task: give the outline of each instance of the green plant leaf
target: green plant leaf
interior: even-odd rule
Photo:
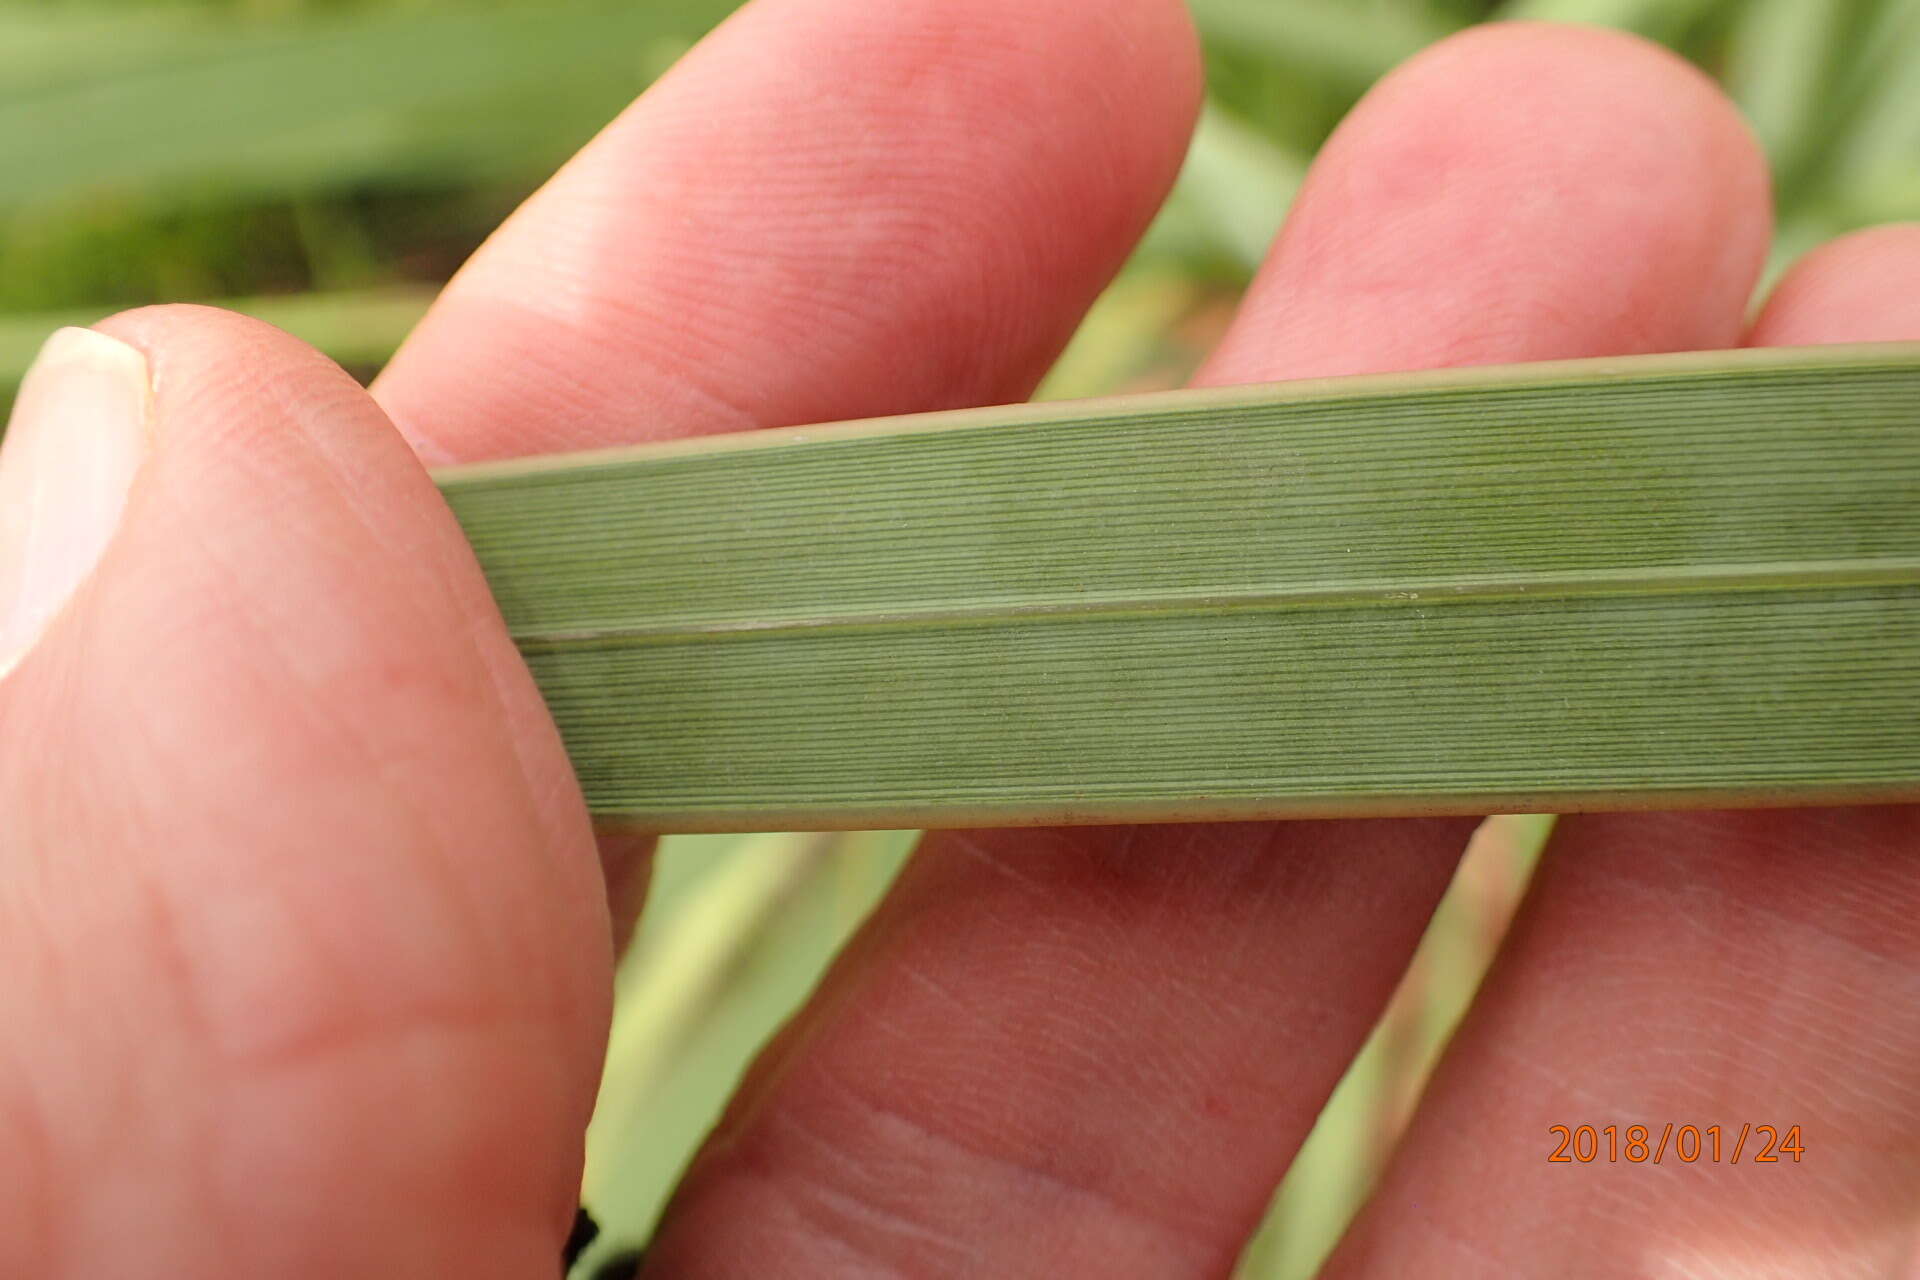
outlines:
[[[0,100],[17,98],[47,86],[84,78],[98,79],[138,73],[141,68],[212,38],[214,31],[206,13],[166,9],[130,12],[125,9],[23,7],[15,3],[0,11]]]
[[[1739,12],[1732,34],[1725,73],[1726,88],[1752,125],[1770,160],[1778,203],[1790,207],[1801,201],[1808,150],[1821,144],[1831,124],[1833,88],[1839,68],[1843,28],[1841,6],[1821,0],[1756,0]]]
[[[425,312],[438,290],[429,287],[398,286],[375,289],[220,299],[208,303],[268,321],[321,349],[341,364],[378,365],[387,359]],[[47,336],[63,325],[88,326],[103,318],[100,307],[58,311],[0,314],[0,396],[15,389]]]
[[[698,1144],[718,1118],[748,1061],[774,1028],[791,1016],[812,990],[831,959],[890,883],[918,836],[913,832],[682,837],[663,841],[639,932],[620,967],[613,1024],[601,1094],[588,1135],[582,1195],[606,1229],[601,1255],[643,1242]]]
[[[1546,21],[1608,26],[1628,30],[1671,45],[1680,43],[1694,26],[1728,4],[1729,0],[1511,0],[1498,14],[1505,20]]]
[[[1852,799],[1920,795],[1920,344],[1638,357],[1200,391],[805,428],[442,471],[439,478],[563,732],[592,806],[603,818],[655,829],[748,830],[1597,808]]]
[[[296,193],[387,180],[417,186],[544,171],[586,140],[676,53],[733,7],[727,0],[648,0],[644,3],[519,5],[487,11],[376,12],[348,19],[159,26],[146,58],[133,63],[121,39],[105,41],[99,59],[86,59],[62,28],[42,31],[54,69],[0,84],[0,208],[106,192],[160,191],[194,196],[214,186],[231,195]]]
[[[1399,7],[1362,6],[1339,0],[1188,0],[1197,24],[1206,40],[1250,53],[1294,72],[1311,76],[1355,96],[1396,64],[1458,28],[1457,23],[1434,11]]]
[[[1183,168],[1167,202],[1141,245],[1142,254],[1180,253],[1182,244],[1190,246],[1185,257],[1225,257],[1241,282],[1250,279],[1260,265],[1306,175],[1309,159],[1275,143],[1211,98],[1201,113]]]
[[[1834,95],[1838,102],[1830,114],[1830,154],[1825,160],[1839,182],[1849,187],[1856,183],[1881,184],[1911,175],[1920,163],[1920,5],[1911,0],[1890,0],[1855,14],[1860,30],[1851,44],[1850,74],[1842,77]]]

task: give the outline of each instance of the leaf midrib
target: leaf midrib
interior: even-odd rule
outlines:
[[[1548,600],[1617,595],[1656,597],[1713,592],[1797,591],[1920,585],[1920,557],[1865,557],[1840,560],[1573,571],[1557,574],[1504,574],[1411,580],[1357,581],[1334,586],[1197,587],[1182,591],[1088,597],[1071,600],[1016,598],[982,600],[963,605],[619,626],[513,632],[516,643],[527,649],[549,649],[583,645],[679,643],[744,635],[1008,624],[1133,616],[1182,616],[1311,608],[1380,606],[1420,607],[1517,599]]]

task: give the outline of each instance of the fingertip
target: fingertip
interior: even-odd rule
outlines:
[[[1387,76],[1331,137],[1208,380],[1310,376],[1729,345],[1737,340],[1749,295],[1770,239],[1771,217],[1765,157],[1736,109],[1701,72],[1657,45],[1619,32],[1550,23],[1494,23],[1441,41]]]
[[[1450,63],[1467,63],[1483,74],[1504,64],[1511,70],[1568,72],[1585,68],[1584,73],[1662,93],[1683,87],[1701,99],[1701,105],[1737,116],[1711,76],[1663,44],[1623,29],[1579,22],[1520,19],[1478,23],[1437,42],[1407,60],[1393,75],[1397,78],[1420,74],[1444,74]]]
[[[1795,262],[1771,293],[1747,338],[1750,346],[1786,346],[1837,343],[1920,340],[1920,221],[1877,226],[1847,234],[1812,250]]]
[[[1444,106],[1453,123],[1471,123],[1502,138],[1563,134],[1576,130],[1579,141],[1611,135],[1629,143],[1638,132],[1698,132],[1700,149],[1715,149],[1730,166],[1739,166],[1734,178],[1764,189],[1767,182],[1764,153],[1751,127],[1709,74],[1665,46],[1626,30],[1577,23],[1518,20],[1480,23],[1429,46],[1394,70],[1368,98],[1374,109],[1398,108],[1415,99],[1430,119]]]
[[[1197,38],[1179,0],[759,0],[707,38],[524,205],[461,271],[376,384],[376,396],[409,435],[443,457],[478,458],[1023,399],[1147,226],[1181,166],[1201,92]]]
[[[1145,90],[1143,119],[1161,124],[1161,137],[1179,155],[1183,155],[1204,96],[1205,68],[1199,33],[1184,0],[1114,0],[1102,6],[1084,6],[1076,0],[1051,0],[1056,7],[1075,17],[1091,12],[1101,25],[1088,35],[1096,63],[1127,73],[1117,89],[1124,100],[1143,101],[1134,90]],[[1113,56],[1107,58],[1103,45],[1111,47]]]
[[[91,327],[144,350],[172,346],[184,353],[196,351],[225,358],[282,355],[300,361],[328,361],[309,345],[267,322],[238,312],[195,303],[168,303],[133,308],[112,314]]]
[[[189,439],[206,440],[214,436],[258,440],[278,433],[285,423],[312,423],[318,415],[326,420],[322,437],[350,433],[360,446],[391,453],[386,437],[399,441],[355,379],[313,346],[262,320],[219,308],[194,304],[164,304],[122,311],[92,327],[145,353],[152,370],[157,445]],[[259,413],[258,399],[264,394],[285,414]]]

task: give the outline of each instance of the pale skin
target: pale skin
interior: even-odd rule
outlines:
[[[1023,398],[1150,218],[1177,168],[1198,100],[1198,55],[1175,0],[756,0],[586,148],[479,251],[369,394],[299,343],[253,322],[197,308],[153,308],[103,322],[155,369],[154,445],[106,555],[0,692],[0,1275],[552,1277],[577,1197],[581,1146],[607,1029],[611,943],[644,892],[645,846],[595,838],[552,726],[422,465]],[[1440,819],[935,833],[805,1011],[764,1055],[665,1216],[647,1276],[901,1275],[1222,1276],[1403,968],[1473,824]],[[1416,1276],[1909,1277],[1920,1262],[1920,818],[1909,808],[1566,818],[1513,933],[1374,1198],[1329,1266],[1339,1280]],[[1637,352],[1920,338],[1920,227],[1878,228],[1817,250],[1749,317],[1771,223],[1763,159],[1733,109],[1707,80],[1655,47],[1595,30],[1504,26],[1451,39],[1388,77],[1337,132],[1201,382],[1220,383]],[[1801,1166],[1548,1166],[1550,1124],[1799,1123],[1808,1153]]]

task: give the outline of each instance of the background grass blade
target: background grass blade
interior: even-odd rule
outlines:
[[[350,366],[377,366],[395,348],[425,312],[436,291],[418,287],[394,286],[361,290],[225,299],[226,308],[261,318],[331,354],[335,360]],[[0,387],[17,385],[49,332],[66,325],[88,325],[100,318],[95,310],[75,309],[48,313],[0,314]]]
[[[1569,22],[1608,26],[1631,31],[1666,43],[1678,43],[1687,39],[1695,27],[1711,19],[1717,11],[1731,7],[1726,0],[1512,0],[1499,15],[1505,19]],[[1812,0],[1817,5],[1826,0]]]
[[[1222,250],[1232,270],[1250,276],[1264,257],[1305,176],[1309,157],[1284,148],[1216,101],[1207,102],[1201,115],[1178,184],[1149,233],[1147,252],[1185,253],[1197,259]]]
[[[441,480],[560,724],[594,809],[653,829],[945,825],[1377,812],[1472,811],[1891,796],[1920,786],[1920,344],[1576,362],[980,411],[448,470]]]
[[[589,1132],[583,1194],[608,1228],[598,1255],[643,1241],[704,1131],[719,1117],[745,1063],[771,1026],[781,1023],[803,1001],[838,948],[892,880],[918,835],[914,831],[675,837],[663,843],[643,923],[617,977],[617,1008],[601,1099]]]
[[[603,124],[655,70],[729,7],[709,0],[650,0],[644,4],[562,4],[483,11],[390,12],[348,21],[322,19],[164,29],[167,39],[133,73],[115,53],[102,67],[67,54],[64,74],[31,76],[0,89],[0,207],[103,191],[172,191],[185,195],[214,183],[229,194],[319,189],[349,183],[472,180],[554,164]],[[649,42],[663,42],[657,57],[648,58]]]
[[[1337,0],[1286,0],[1285,4],[1251,0],[1190,0],[1190,8],[1203,35],[1211,43],[1230,46],[1327,81],[1333,86],[1357,94],[1396,63],[1457,27],[1434,9],[1416,5],[1358,5]]]

